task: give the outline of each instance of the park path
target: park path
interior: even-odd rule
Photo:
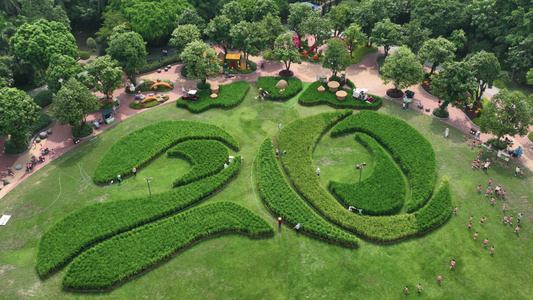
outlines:
[[[75,147],[70,132],[70,126],[54,124],[52,128],[53,133],[27,153],[19,156],[9,156],[3,153],[0,154],[0,169],[2,176],[7,173],[6,166],[11,166],[15,173],[15,177],[7,177],[11,183],[0,190],[0,198],[25,179],[51,161]],[[365,55],[360,63],[349,67],[345,72],[348,78],[354,82],[357,87],[369,89],[371,93],[401,104],[401,99],[392,99],[386,96],[386,90],[392,88],[392,84],[384,85],[378,74],[376,60],[379,54],[384,53],[381,47],[378,51]],[[183,63],[173,65],[167,72],[156,73],[156,71],[138,76],[138,80],[145,79],[167,79],[174,83],[175,89],[166,94],[171,98],[166,102],[172,102],[183,95],[182,88],[186,90],[196,89],[197,80],[191,80],[180,77],[180,73]],[[244,75],[237,75],[233,78],[226,78],[222,76],[210,77],[207,81],[225,84],[238,80],[254,82],[261,76],[276,76],[283,68],[282,64],[272,61],[264,61],[264,68],[259,68],[255,73]],[[290,68],[298,78],[305,82],[314,82],[317,75],[331,75],[330,69],[323,69],[320,63],[303,62],[299,64],[292,64]],[[114,95],[122,102],[115,115],[115,122],[119,122],[145,110],[130,109],[129,105],[134,99],[134,95],[126,94],[123,87],[115,91]],[[458,108],[449,107],[450,118],[443,122],[466,133],[472,128],[477,128]],[[421,103],[431,111],[438,106],[438,99],[424,91],[418,84],[408,88],[416,92],[412,109],[416,109],[416,104]],[[533,147],[526,137],[514,136],[515,143],[523,146],[524,152],[520,159],[513,158],[533,172]],[[23,166],[30,161],[31,155],[39,156],[41,147],[45,148],[54,149],[55,154],[46,156],[46,161],[35,166],[33,171],[28,173],[23,170],[15,170],[15,166],[19,163]],[[90,123],[102,117],[100,111],[89,114],[87,119]],[[95,129],[93,136],[97,135],[111,126],[103,124],[100,129]],[[259,65],[263,60],[262,56],[250,58]],[[481,140],[488,140],[492,136],[487,134],[481,134]],[[5,138],[0,137],[0,149],[4,148]],[[430,115],[430,112],[421,111],[421,113]],[[85,142],[92,137],[80,141]],[[488,98],[493,96],[487,93]],[[216,49],[218,53],[222,49]]]

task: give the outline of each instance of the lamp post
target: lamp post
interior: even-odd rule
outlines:
[[[359,178],[359,182],[361,182],[362,170],[365,165],[366,167],[366,163],[364,161],[363,163],[359,165],[360,164],[356,165],[356,170],[359,170],[360,175]]]
[[[147,183],[149,191],[149,194],[151,198],[150,180],[152,180],[152,177],[148,177],[150,178],[144,178],[144,179]]]

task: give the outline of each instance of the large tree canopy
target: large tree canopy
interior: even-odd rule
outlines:
[[[432,94],[444,101],[441,107],[445,109],[450,102],[455,107],[463,108],[469,98],[469,94],[476,86],[473,73],[467,61],[462,61],[458,62],[444,63],[444,69],[436,74],[431,83]]]
[[[199,30],[196,25],[187,24],[185,25],[178,25],[176,29],[173,32],[171,37],[169,41],[169,45],[175,49],[176,53],[180,53],[184,49],[186,45],[193,41],[200,40],[201,34]]]
[[[302,39],[302,34],[303,30],[302,27],[306,18],[313,13],[312,8],[308,5],[303,5],[299,3],[291,3],[289,9],[290,13],[287,22],[289,29],[295,31],[295,32],[300,40]]]
[[[256,53],[259,51],[264,50],[266,46],[265,38],[265,29],[260,22],[248,23],[250,22],[242,21],[231,28],[230,33],[233,43],[235,47],[239,47],[243,52],[246,63],[248,66],[249,53]]]
[[[418,0],[411,12],[411,18],[420,21],[424,28],[429,28],[432,30],[435,37],[442,36],[449,36],[453,30],[467,27],[469,17],[467,12],[467,2],[459,0]]]
[[[122,71],[119,65],[118,61],[112,59],[110,55],[105,55],[97,58],[89,64],[88,64],[86,68],[92,80],[96,90],[102,92],[107,98],[109,94],[112,94],[114,90],[120,86],[122,78]]]
[[[114,29],[120,25],[125,25],[127,29],[131,29],[128,22],[121,12],[112,10],[108,10],[102,14],[102,17],[103,23],[99,30],[94,34],[99,38],[97,38],[99,43],[103,43],[107,44],[111,36],[115,33]]]
[[[483,108],[483,112],[480,118],[480,131],[490,133],[496,136],[500,139],[505,135],[513,136],[517,134],[521,136],[528,134],[530,125],[533,125],[533,96],[526,96],[522,93],[518,91],[509,91],[503,88],[498,94],[494,95],[491,101]]]
[[[279,16],[280,14],[280,10],[278,6],[274,0],[257,0],[255,4],[255,6],[253,14],[253,20],[256,21],[260,21],[264,18],[263,17],[270,13],[271,15],[275,16]]]
[[[45,79],[49,89],[56,93],[60,88],[62,82],[66,82],[68,79],[78,77],[76,76],[84,70],[79,63],[73,58],[69,56],[58,54],[54,54],[51,58],[49,67],[46,71]]]
[[[215,51],[211,48],[201,41],[193,41],[187,45],[179,57],[187,64],[183,67],[186,69],[187,77],[193,79],[200,79],[205,84],[208,75],[218,74],[218,73],[222,72],[222,68],[219,63],[221,63]]]
[[[456,48],[454,44],[446,39],[441,37],[434,39],[430,39],[424,42],[418,54],[420,59],[423,63],[426,61],[432,62],[432,68],[431,66],[430,76],[433,74],[436,68],[439,64],[452,61],[455,56],[454,51],[455,53]]]
[[[141,35],[146,40],[157,44],[161,44],[167,40],[174,29],[176,24],[176,17],[188,8],[192,8],[191,4],[185,0],[163,0],[159,1],[143,0],[110,0],[110,7],[115,10],[121,11],[130,24],[133,30]]]
[[[16,0],[21,3],[22,14],[28,18],[33,20],[41,18],[50,21],[55,21],[61,23],[69,30],[71,29],[69,17],[61,5],[55,5],[53,0]]]
[[[271,49],[274,49],[274,43],[277,37],[282,33],[286,31],[286,29],[281,22],[280,17],[276,16],[271,16],[273,15],[269,14],[265,16],[258,26],[260,26],[264,32],[264,41],[266,46],[270,46]]]
[[[391,55],[386,58],[384,63],[380,70],[383,82],[386,84],[392,81],[395,89],[404,89],[412,85],[419,83],[423,77],[424,72],[424,68],[420,62],[416,58],[413,52],[406,46],[401,46],[401,47],[393,51]]]
[[[332,25],[335,35],[339,35],[354,21],[355,17],[355,8],[352,7],[346,4],[342,4],[334,7],[328,12],[326,16],[330,21]]]
[[[307,34],[314,37],[315,41],[315,51],[317,51],[319,47],[325,43],[331,36],[332,27],[329,19],[322,17],[319,12],[313,12],[309,17],[304,20],[302,27],[303,33]]]
[[[118,61],[124,70],[131,78],[134,76],[136,69],[143,66],[146,62],[144,58],[148,53],[146,52],[145,43],[140,35],[135,32],[126,32],[124,33],[118,33],[112,36],[110,39],[108,51],[112,58]]]
[[[399,44],[401,40],[401,26],[393,23],[388,18],[381,22],[377,22],[373,28],[371,38],[373,42],[380,46],[383,46],[385,51],[385,56],[387,56],[390,48],[393,45]]]
[[[403,25],[401,29],[402,35],[402,44],[407,46],[417,55],[424,42],[428,40],[431,34],[431,30],[427,28],[422,28],[420,21],[416,20],[412,20],[412,21]]]
[[[224,50],[225,54],[227,54],[227,48],[231,45],[231,41],[230,30],[232,26],[231,20],[224,15],[221,15],[214,18],[208,23],[205,33],[209,38],[212,43],[220,45]]]
[[[345,70],[350,64],[351,60],[346,43],[339,38],[332,38],[328,40],[327,45],[325,52],[322,66],[325,68],[331,69],[333,73],[333,76],[337,76],[337,73]]]
[[[72,78],[65,82],[62,86],[58,93],[54,96],[50,111],[58,123],[58,124],[63,125],[68,124],[75,127],[78,127],[82,125],[86,122],[86,116],[91,112],[97,109],[97,97],[93,95],[85,85],[73,78]]]
[[[189,8],[184,10],[182,14],[178,16],[176,23],[178,26],[181,25],[191,24],[192,25],[196,25],[198,29],[202,32],[204,31],[206,27],[206,23],[204,19],[199,15],[196,9],[192,8]]]
[[[34,101],[23,91],[13,88],[3,87],[5,88],[0,88],[0,111],[0,135],[6,137],[10,135],[11,137],[10,142],[16,146],[25,145],[27,142],[28,127],[35,123],[39,114],[40,107],[36,105]]]
[[[295,62],[297,63],[301,61],[301,59],[298,50],[294,44],[291,33],[287,32],[280,35],[276,38],[273,53],[278,62],[283,62],[285,66],[286,71],[289,72],[291,64]]]
[[[231,20],[232,24],[236,24],[244,20],[244,10],[242,6],[236,1],[232,1],[225,4],[224,5],[221,14],[226,16],[227,17]]]
[[[469,57],[468,62],[472,69],[475,79],[477,83],[476,93],[476,100],[479,101],[481,100],[484,92],[487,88],[491,88],[494,82],[498,77],[501,70],[499,61],[493,53],[485,52],[486,51],[481,51]]]
[[[21,26],[10,40],[10,48],[12,53],[17,57],[31,63],[37,70],[43,70],[48,67],[51,57],[55,54],[60,54],[76,58],[78,57],[78,52],[74,36],[68,30],[63,24],[54,21],[50,22],[42,19],[32,24],[26,23]]]
[[[349,48],[350,57],[352,57],[352,53],[355,46],[357,45],[361,45],[367,42],[368,41],[368,37],[363,33],[361,27],[355,23],[352,23],[343,33],[344,38],[348,44]]]

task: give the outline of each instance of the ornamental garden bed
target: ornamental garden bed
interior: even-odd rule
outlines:
[[[237,81],[229,84],[219,86],[219,92],[215,99],[210,98],[212,94],[210,89],[198,91],[199,98],[195,101],[191,100],[184,100],[181,96],[176,102],[177,107],[185,108],[194,113],[200,113],[212,108],[230,109],[239,105],[243,100],[250,87],[249,83],[245,81]]]
[[[257,81],[258,87],[265,91],[269,93],[267,100],[272,100],[283,101],[291,98],[302,90],[302,83],[300,79],[292,77],[290,78],[270,76],[271,77],[259,77]],[[280,88],[276,86],[280,80],[286,81],[288,86],[286,87]],[[280,93],[281,89],[284,91]]]
[[[157,79],[155,80],[145,79],[138,83],[135,88],[132,92],[129,85],[125,88],[125,92],[129,94],[135,94],[139,92],[143,93],[148,92],[152,93],[155,92],[163,92],[161,93],[172,91],[174,88],[174,84],[169,80],[163,80]]]
[[[156,106],[165,102],[169,99],[168,95],[159,96],[161,95],[157,95],[155,96],[146,97],[146,98],[142,100],[136,100],[130,103],[128,107],[135,109],[140,109],[152,107]]]
[[[375,103],[369,103],[356,99],[352,97],[352,89],[344,89],[348,94],[345,100],[337,100],[337,96],[334,92],[330,92],[327,83],[323,83],[318,81],[309,85],[309,86],[301,95],[298,101],[301,105],[306,106],[322,105],[324,104],[336,108],[365,109],[370,109],[374,110],[379,108],[382,104],[382,98],[374,95],[368,94],[374,98]],[[325,88],[324,92],[319,92],[318,89],[321,86]]]

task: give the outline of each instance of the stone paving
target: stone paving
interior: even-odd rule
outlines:
[[[48,163],[76,146],[73,142],[70,132],[70,126],[54,124],[52,128],[53,133],[41,143],[31,148],[29,152],[19,156],[9,156],[4,153],[0,154],[0,169],[2,176],[7,173],[6,166],[11,166],[16,176],[7,178],[11,183],[0,190],[0,197],[2,197],[14,187]],[[365,55],[360,63],[349,67],[345,72],[347,77],[359,87],[368,88],[371,93],[388,99],[395,102],[401,103],[401,99],[391,99],[386,96],[387,89],[393,88],[391,84],[383,85],[377,71],[376,57],[384,51],[381,47],[379,51]],[[138,76],[138,80],[143,79],[167,79],[174,83],[175,89],[167,94],[171,98],[166,102],[173,102],[182,95],[182,86],[186,90],[195,89],[198,80],[191,80],[180,77],[180,71],[184,64],[174,64],[168,72],[152,72]],[[275,76],[283,69],[283,65],[273,61],[264,61],[264,68],[259,68],[255,73],[244,75],[237,75],[233,78],[227,78],[220,76],[208,78],[208,82],[216,82],[220,84],[225,84],[237,80],[245,80],[253,83],[261,76]],[[290,68],[298,78],[305,82],[315,82],[317,74],[330,76],[331,70],[322,68],[321,63],[302,62],[301,64],[292,64]],[[115,115],[115,124],[147,109],[139,110],[132,109],[128,106],[134,99],[134,95],[126,94],[123,88],[118,88],[114,94],[122,102]],[[455,127],[466,133],[472,128],[477,128],[466,116],[463,112],[456,108],[449,107],[450,118],[443,121],[451,126]],[[520,159],[513,158],[533,172],[533,146],[526,137],[514,136],[514,142],[523,146],[524,152]],[[407,88],[416,92],[412,106],[414,110],[419,102],[432,110],[438,106],[438,99],[426,92],[418,85]],[[46,156],[46,161],[35,166],[33,172],[25,172],[24,169],[16,171],[14,167],[18,164],[24,165],[30,161],[31,155],[39,156],[41,147],[45,148],[54,149],[55,154]],[[101,112],[96,112],[89,115],[87,119],[90,122],[97,120],[101,117]],[[96,130],[93,135],[97,135],[112,125],[102,125],[100,129]],[[262,56],[250,58],[259,65],[263,60]],[[481,140],[487,140],[492,136],[482,133]],[[4,148],[5,139],[0,137],[0,149]],[[91,138],[80,141],[82,144]],[[489,99],[492,95],[485,93]],[[431,113],[423,111],[423,115]],[[217,53],[222,49],[216,49]],[[533,127],[529,130],[533,131]]]

